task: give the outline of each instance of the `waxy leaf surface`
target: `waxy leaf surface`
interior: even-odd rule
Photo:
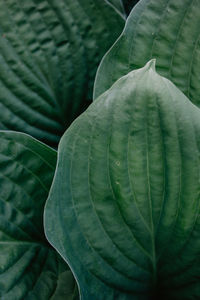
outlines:
[[[55,168],[56,160],[56,152],[50,148],[30,137],[21,133],[5,131],[7,132],[0,131],[0,299],[4,300],[64,300],[70,300],[77,299],[77,290],[75,281],[71,272],[68,266],[48,243],[45,237],[43,227],[43,215],[44,207],[52,180]]]
[[[96,0],[18,0],[0,1],[0,129],[5,129],[21,131],[29,134],[55,147],[64,131],[77,116],[88,106],[92,98],[92,90],[95,73],[99,62],[102,57],[122,31],[124,20],[117,11],[107,1]]]
[[[154,61],[150,61],[144,68],[131,72],[119,80],[90,106],[71,126],[66,132],[59,145],[57,170],[47,203],[45,214],[45,228],[48,239],[70,265],[78,280],[83,300],[110,300],[189,299],[198,299],[200,295],[200,213],[200,111],[168,80],[157,74],[154,69]]]
[[[95,88],[94,98],[96,98],[105,91],[118,79],[122,76],[133,70],[141,67],[152,58],[156,58],[157,62],[157,72],[171,80],[195,105],[200,106],[200,90],[199,81],[200,59],[200,29],[199,25],[200,15],[200,1],[196,0],[141,0],[133,9],[127,21],[124,31],[118,40],[104,58],[97,73]]]

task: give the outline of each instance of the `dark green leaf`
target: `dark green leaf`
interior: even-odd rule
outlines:
[[[171,82],[157,74],[151,61],[143,68],[132,72],[118,80],[114,85],[91,105],[88,110],[77,119],[66,132],[60,143],[57,170],[45,211],[45,228],[48,239],[69,263],[78,279],[83,300],[128,300],[171,299],[184,300],[200,298],[199,276],[200,272],[200,194],[200,112]]]
[[[24,134],[13,132],[4,132],[0,131],[0,299],[7,300],[45,300],[49,299],[54,300],[70,300],[75,299],[76,284],[72,274],[67,265],[46,241],[43,228],[43,215],[44,207],[52,180],[55,168],[56,160],[56,152],[43,144]]]
[[[121,13],[123,17],[125,13],[124,8],[122,1],[123,0],[104,0],[109,3],[115,7],[120,13],[121,11]]]
[[[119,35],[124,25],[124,20],[111,5],[101,0],[41,0],[9,0],[0,2],[0,129],[7,129],[25,132],[55,147],[66,128],[90,102],[96,68],[101,58]]]
[[[200,71],[200,43],[199,36],[200,32],[199,28],[200,12],[200,1],[196,0],[141,0],[135,7],[129,17],[124,31],[119,39],[106,56],[100,66],[96,80],[95,94],[95,98],[110,87],[116,80],[130,71],[143,66],[146,62],[152,58],[157,58],[157,69],[159,73],[169,79],[195,104],[200,106],[199,69]]]

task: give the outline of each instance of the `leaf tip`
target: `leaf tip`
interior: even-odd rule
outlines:
[[[147,70],[153,69],[151,70],[156,71],[156,59],[154,58],[152,59],[148,62],[147,62],[145,66]]]

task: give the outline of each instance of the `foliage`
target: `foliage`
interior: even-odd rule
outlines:
[[[0,220],[0,299],[5,300],[132,300],[164,299],[187,300],[200,299],[200,186],[200,104],[199,71],[200,57],[199,30],[200,2],[196,0],[142,0],[138,1],[114,0],[0,0]],[[134,5],[122,33],[125,18]],[[93,93],[95,101],[91,105]]]
[[[25,132],[55,147],[64,131],[79,114],[90,104],[92,97],[92,87],[96,69],[101,58],[119,35],[124,25],[124,20],[107,2],[100,0],[91,1],[87,0],[34,0],[9,0],[5,1],[1,0],[0,7],[0,129],[7,129]]]
[[[178,0],[174,1],[170,0],[141,0],[133,10],[127,21],[125,28],[118,40],[104,58],[101,64],[97,74],[94,97],[97,97],[106,90],[118,79],[132,70],[143,67],[146,62],[152,58],[156,58],[157,71],[163,76],[169,79],[195,104],[200,105],[199,71],[200,67],[199,34],[200,1]]]
[[[131,72],[117,81],[112,87],[95,101],[73,124],[62,138],[58,150],[59,156],[56,174],[46,208],[46,233],[50,242],[67,261],[79,280],[82,299],[105,299],[148,299],[151,295],[153,300],[159,295],[159,299],[190,299],[187,297],[199,298],[199,276],[200,268],[198,255],[200,247],[199,230],[199,198],[200,112],[171,82],[157,74],[154,69],[154,61],[150,61],[144,68]]]
[[[125,14],[124,6],[122,0],[107,0],[112,6],[113,4],[113,8],[114,6],[122,15],[126,15]]]
[[[1,185],[0,194],[0,262],[1,269],[0,282],[0,295],[1,299],[36,299],[43,300],[50,299],[54,300],[59,299],[75,299],[77,292],[75,281],[68,267],[61,258],[48,243],[44,235],[43,224],[43,212],[45,203],[52,180],[55,169],[57,152],[25,134],[7,131],[4,132],[0,131],[0,181]]]
[[[120,12],[124,15],[128,16],[132,8],[137,4],[138,0],[106,0],[108,1],[116,8],[117,8],[119,12]]]

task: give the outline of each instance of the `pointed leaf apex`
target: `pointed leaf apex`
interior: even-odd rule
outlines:
[[[151,70],[156,71],[156,59],[154,58],[152,59],[148,62],[147,62],[145,66],[147,70],[153,69]]]

